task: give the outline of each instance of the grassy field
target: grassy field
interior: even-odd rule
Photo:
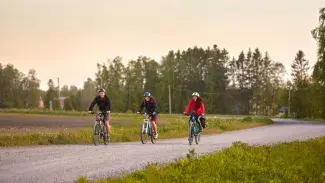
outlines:
[[[3,114],[7,113],[8,114],[17,114],[34,115],[38,115],[57,116],[75,116],[77,117],[86,116],[90,115],[86,112],[88,111],[73,111],[59,110],[55,110],[51,111],[47,109],[43,110],[37,109],[19,109],[11,108],[9,109],[0,109],[0,115],[1,113]],[[227,118],[238,117],[245,117],[245,115],[230,115],[212,114],[208,114],[208,116],[227,117]],[[258,117],[264,118],[268,118],[271,116],[255,116]],[[127,113],[119,113],[122,115],[126,115]],[[171,114],[174,115],[181,115],[179,114]],[[117,113],[113,112],[115,113],[113,114],[119,114]],[[128,114],[132,115],[132,113],[130,113]],[[275,117],[277,116],[273,116],[271,117]]]
[[[88,144],[92,143],[92,131],[93,127],[91,123],[84,127],[72,128],[46,128],[42,127],[36,128],[4,128],[0,129],[0,146],[16,146],[37,145],[60,144]],[[139,141],[140,139],[139,134],[143,116],[131,114],[114,114],[112,117],[111,142],[122,142]],[[266,118],[255,118],[247,117],[243,119],[226,119],[212,118],[207,120],[208,128],[205,129],[202,134],[211,134],[220,133],[226,131],[244,129],[266,125],[272,123],[272,121]],[[159,139],[169,138],[186,137],[188,132],[188,117],[177,115],[161,115],[158,120],[159,126]]]
[[[46,110],[34,109],[17,109],[12,108],[8,109],[0,109],[0,113],[20,114],[33,115],[47,115],[64,116],[88,116],[89,114],[85,111],[71,111],[59,110],[55,110],[51,111],[47,109]]]
[[[196,157],[194,150],[189,151],[187,158],[181,159],[173,163],[165,165],[161,164],[153,164],[148,166],[143,170],[128,174],[122,177],[112,178],[94,181],[89,181],[84,177],[78,178],[77,183],[86,183],[90,182],[101,183],[158,183],[181,182],[194,183],[198,182],[203,183],[217,182],[224,183],[250,183],[254,182],[269,183],[301,183],[299,182],[321,183],[325,183],[325,137],[322,137],[302,142],[300,141],[280,144],[272,146],[252,146],[239,142],[234,143],[232,147],[222,150],[222,151],[200,157]]]

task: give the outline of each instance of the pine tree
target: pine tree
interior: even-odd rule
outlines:
[[[292,68],[292,74],[294,83],[294,90],[292,100],[292,111],[297,113],[297,117],[305,117],[309,116],[308,112],[308,108],[312,106],[309,105],[309,95],[308,86],[310,85],[309,80],[308,69],[309,71],[309,64],[308,60],[305,59],[305,55],[303,51],[299,50],[291,66]]]

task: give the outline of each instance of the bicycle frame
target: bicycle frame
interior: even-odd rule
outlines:
[[[97,145],[98,145],[99,141],[99,139],[103,139],[104,141],[104,143],[106,146],[109,141],[110,140],[106,137],[107,133],[105,124],[104,119],[104,113],[100,111],[95,112],[97,113],[93,113],[91,114],[96,114],[96,118],[94,128],[93,136],[94,140],[94,144]],[[99,136],[98,143],[96,140],[96,136]],[[97,132],[96,127],[98,130]],[[99,128],[97,128],[98,126]]]
[[[146,131],[143,131],[143,133],[147,133],[148,135],[148,131],[149,129],[149,134],[152,135],[152,123],[148,114],[145,113],[144,116],[143,124],[141,125],[143,125],[142,129]]]
[[[188,140],[190,145],[192,145],[193,139],[195,139],[195,143],[198,144],[200,140],[200,135],[199,126],[198,122],[199,123],[195,118],[195,114],[193,113],[191,113],[189,121],[189,136]]]
[[[153,125],[149,115],[145,113],[144,116],[144,117],[141,130],[140,133],[141,142],[144,144],[148,143],[147,142],[147,137],[150,137],[152,143],[155,144],[156,142],[154,135],[154,130],[152,129]]]
[[[189,126],[193,125],[193,129],[192,133],[195,135],[198,135],[200,133],[198,128],[199,126],[197,125],[199,125],[195,118],[195,115],[193,114],[191,114],[189,122]]]

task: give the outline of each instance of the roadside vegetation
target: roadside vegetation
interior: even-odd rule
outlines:
[[[288,143],[284,143],[272,146],[249,146],[245,143],[235,142],[232,147],[223,150],[215,153],[199,157],[198,158],[193,150],[189,150],[187,157],[170,164],[152,164],[148,166],[143,170],[138,171],[123,176],[93,181],[89,181],[86,177],[80,177],[77,181],[77,183],[132,183],[136,182],[149,183],[186,182],[190,183],[199,182],[205,183],[216,182],[224,183],[241,182],[245,183],[258,182],[280,183],[281,182],[314,182],[320,183],[325,182],[325,137],[313,139],[306,141],[297,141]]]
[[[26,129],[22,128],[13,128],[9,129],[5,128],[0,128],[0,146],[16,146],[37,145],[60,144],[91,144],[92,140],[93,124],[90,122],[87,126],[75,128],[42,128],[44,127]],[[139,141],[140,139],[139,135],[142,122],[143,116],[131,114],[113,114],[111,120],[112,125],[111,132],[111,142],[122,142]],[[263,118],[256,118],[246,117],[242,119],[231,119],[209,118],[207,122],[208,127],[203,132],[203,134],[211,134],[220,133],[226,131],[245,129],[266,125],[272,123],[271,119]],[[159,138],[161,139],[183,137],[187,137],[188,127],[188,117],[177,115],[161,115],[159,118]]]
[[[89,116],[89,114],[85,111],[80,111],[62,110],[52,110],[52,111],[47,109],[41,110],[43,109],[20,109],[10,108],[8,109],[0,109],[0,113],[5,114],[17,114],[34,115],[45,115],[62,116]]]

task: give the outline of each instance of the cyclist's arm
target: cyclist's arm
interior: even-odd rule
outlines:
[[[139,107],[138,112],[141,112],[145,105],[145,104],[143,100]]]
[[[205,106],[203,100],[201,104],[202,110],[202,115],[206,114],[205,113]]]
[[[97,102],[96,98],[95,98],[90,105],[88,111],[92,111]]]
[[[105,106],[105,112],[112,110],[111,109],[111,105],[110,100],[107,96],[107,98]]]
[[[153,112],[156,113],[158,112],[157,108],[157,104],[158,103],[154,102],[153,107],[154,107]]]
[[[184,113],[186,113],[186,115],[189,111],[191,106],[191,102],[190,100],[186,107]]]

